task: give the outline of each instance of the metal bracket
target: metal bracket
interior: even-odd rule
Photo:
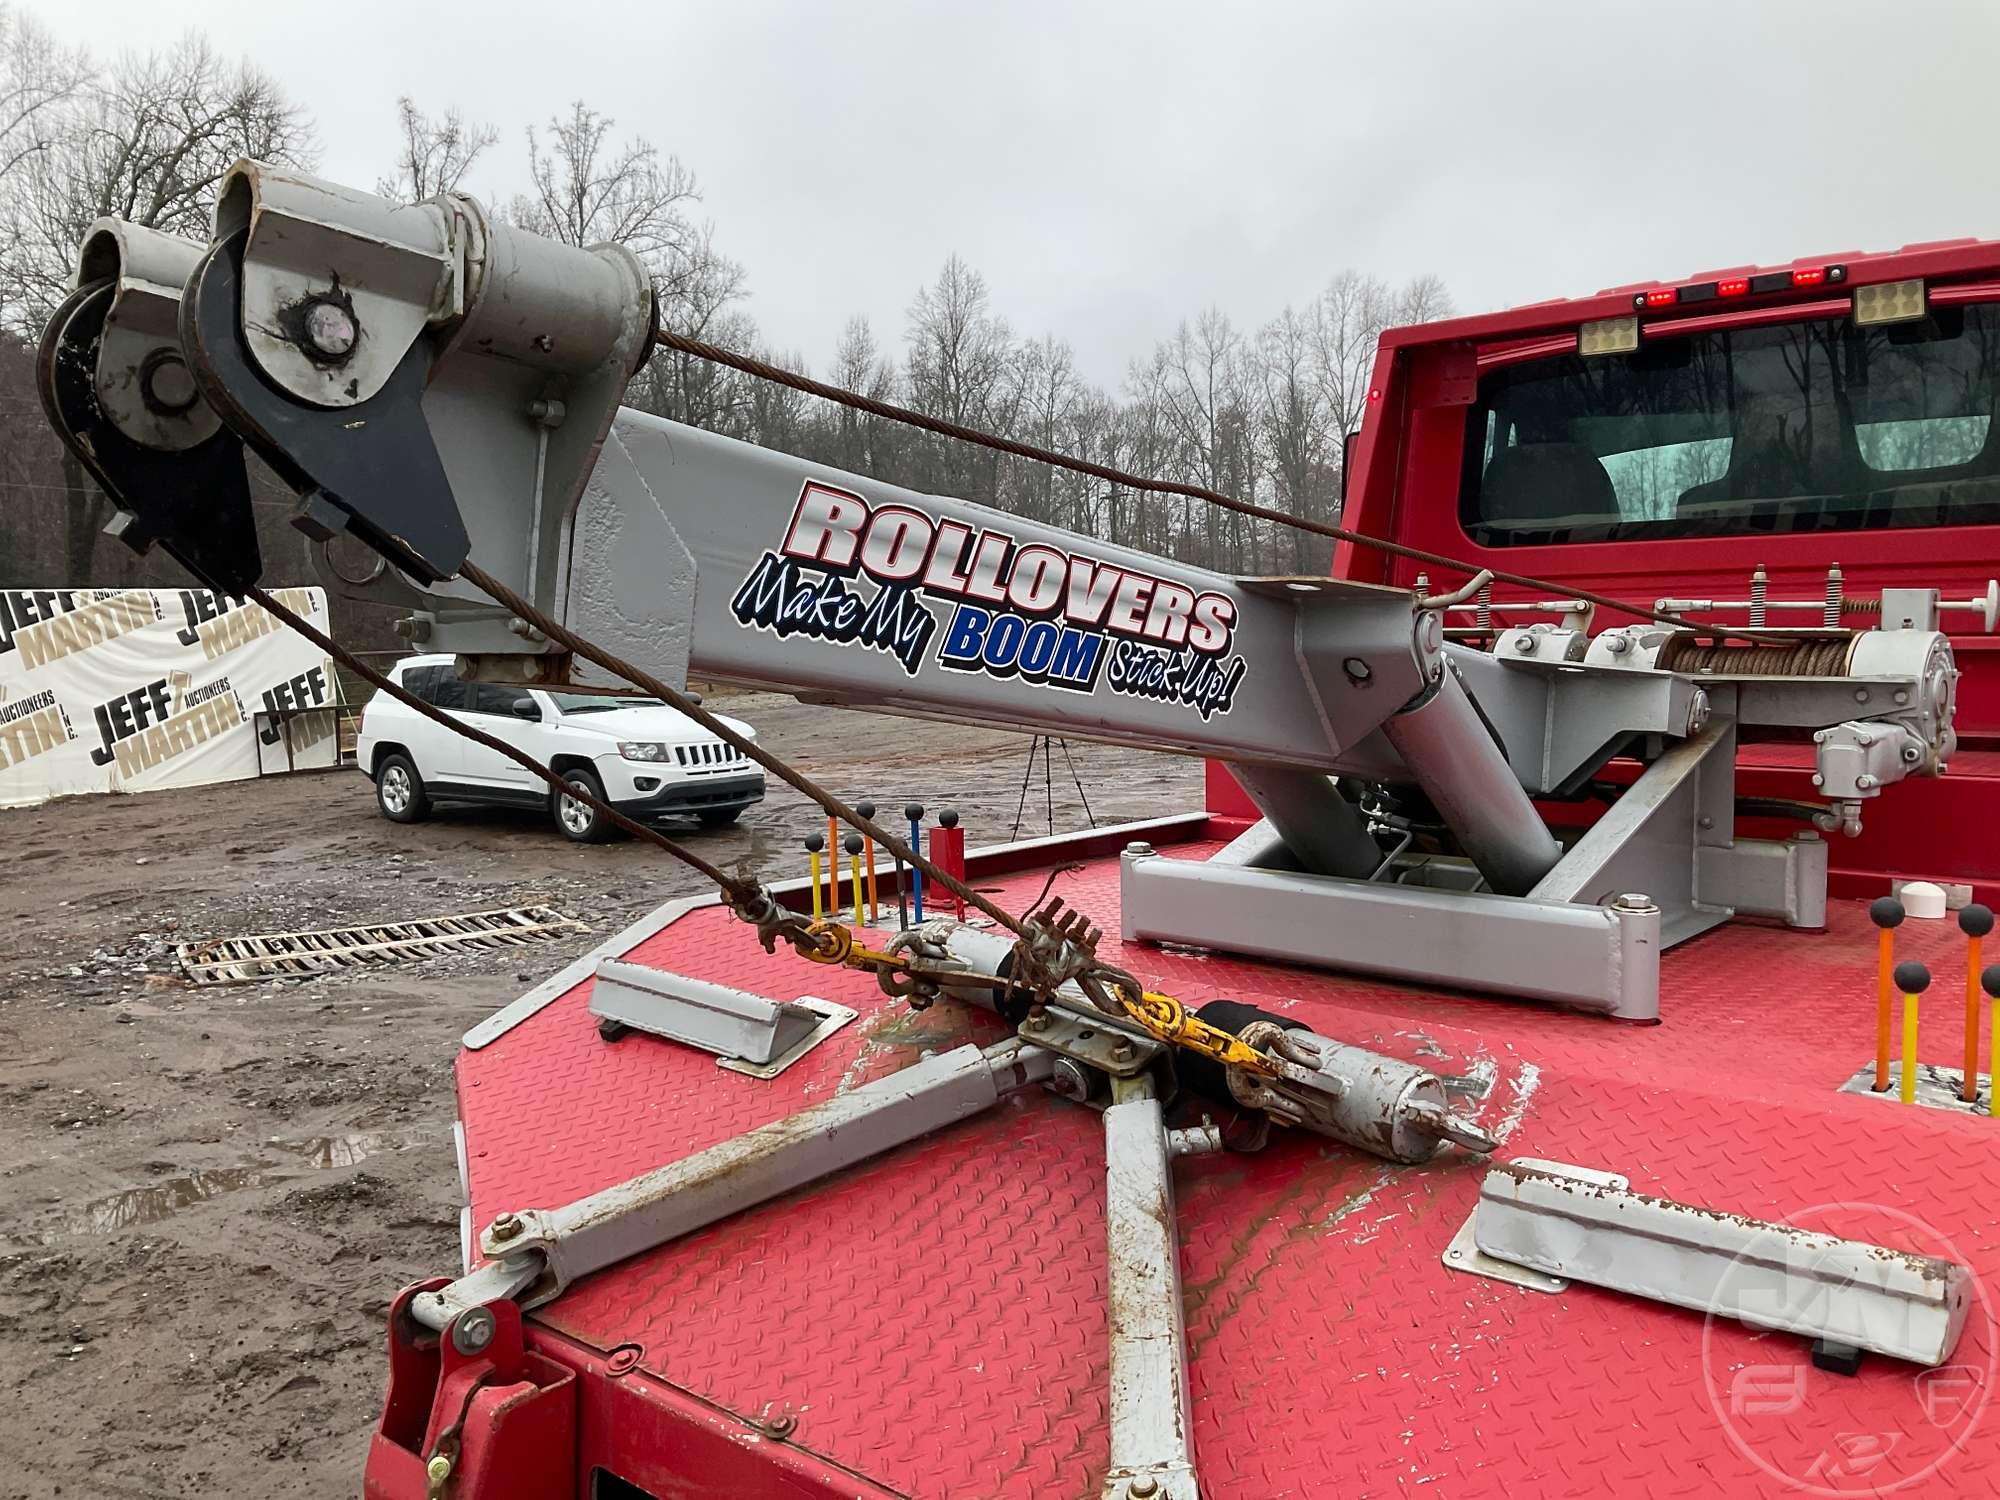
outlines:
[[[1567,1278],[1488,1255],[1479,1248],[1476,1235],[1478,1208],[1477,1203],[1443,1253],[1443,1262],[1449,1269],[1487,1277],[1526,1289],[1547,1293],[1561,1293],[1571,1284]],[[1567,1173],[1599,1182],[1604,1187],[1621,1191],[1629,1188],[1629,1180],[1623,1175],[1576,1167],[1535,1158],[1515,1158],[1512,1165]]]
[[[1963,1329],[1972,1296],[1972,1272],[1955,1262],[1626,1191],[1611,1174],[1550,1162],[1518,1161],[1496,1165],[1486,1173],[1474,1219],[1477,1248],[1484,1254],[1552,1276],[1565,1276],[1700,1312],[1932,1366],[1946,1362]]]
[[[1566,1291],[1570,1284],[1566,1278],[1550,1275],[1528,1267],[1516,1265],[1487,1255],[1478,1249],[1475,1232],[1476,1206],[1453,1237],[1441,1257],[1447,1269],[1469,1273],[1534,1291],[1553,1294]]]
[[[775,1078],[824,1041],[857,1017],[857,1010],[818,997],[801,996],[787,1008],[806,1010],[820,1015],[822,1020],[788,1049],[764,1064],[731,1057],[718,1058],[719,1068],[762,1080]]]
[[[1165,1044],[1090,1010],[1079,1016],[1055,1008],[1039,1006],[1032,1009],[1019,1025],[1022,1037],[1039,1047],[1085,1064],[1114,1077],[1131,1077],[1145,1072],[1166,1049]]]
[[[761,1078],[775,1077],[813,1047],[855,1018],[855,1010],[810,996],[779,1003],[749,992],[606,958],[598,963],[588,1011],[598,1018],[608,1041],[627,1027],[717,1054],[723,1067]]]

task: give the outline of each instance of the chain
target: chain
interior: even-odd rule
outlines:
[[[1275,1076],[1281,1071],[1265,1053],[1244,1043],[1237,1036],[1201,1020],[1171,996],[1145,990],[1135,976],[1105,964],[1081,979],[1079,985],[1099,1008],[1109,1014],[1123,1014],[1157,1040],[1260,1075]]]

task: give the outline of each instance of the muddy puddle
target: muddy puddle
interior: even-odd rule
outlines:
[[[411,1140],[407,1136],[376,1133],[267,1139],[262,1153],[272,1159],[236,1166],[193,1171],[158,1182],[131,1188],[90,1201],[62,1214],[61,1229],[69,1233],[104,1234],[162,1221],[190,1207],[234,1193],[298,1180],[313,1171],[351,1167],[382,1153],[407,1149]]]

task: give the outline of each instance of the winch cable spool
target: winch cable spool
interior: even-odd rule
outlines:
[[[1745,645],[1724,643],[1704,644],[1689,636],[1674,636],[1661,645],[1656,664],[1660,670],[1689,675],[1708,673],[1739,677],[1801,676],[1806,677],[1831,677],[1847,675],[1854,649],[1854,636],[1846,633],[1782,643]]]

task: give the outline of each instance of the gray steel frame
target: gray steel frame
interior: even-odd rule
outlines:
[[[1632,910],[1343,879],[1245,866],[1169,859],[1144,848],[1126,853],[1121,862],[1122,935],[1127,939],[1188,944],[1276,959],[1570,1004],[1630,1020],[1657,1020],[1660,911],[1650,905]]]
[[[1198,1500],[1187,1370],[1183,1298],[1178,1259],[1171,1166],[1174,1146],[1148,1079],[1119,1080],[1113,1102],[1104,1112],[1107,1177],[1110,1462],[1100,1490],[1101,1500]]]

